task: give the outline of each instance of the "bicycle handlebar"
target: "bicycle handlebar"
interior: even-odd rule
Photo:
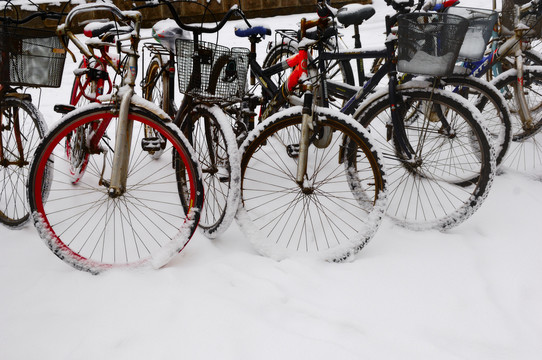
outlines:
[[[67,15],[66,13],[49,11],[45,11],[38,8],[38,11],[22,19],[16,19],[9,17],[4,16],[0,16],[0,22],[7,24],[11,24],[20,25],[28,22],[34,19],[39,17],[43,20],[47,19],[58,20]],[[5,5],[4,14],[5,14],[7,7],[10,2]]]
[[[106,3],[92,3],[90,4],[84,4],[77,6],[70,11],[67,16],[65,22],[57,27],[57,34],[60,36],[68,36],[69,38],[84,55],[89,58],[93,57],[96,58],[92,52],[73,34],[72,27],[72,23],[78,15],[86,13],[92,13],[96,11],[105,11],[111,13],[120,21],[133,23],[135,32],[139,35],[142,17],[140,13],[136,11],[122,11],[114,5]],[[75,62],[75,57],[66,44],[63,45],[72,56]]]
[[[82,13],[86,13],[98,11],[106,11],[111,13],[115,16],[121,21],[131,21],[136,24],[141,23],[141,14],[136,11],[122,11],[114,5],[106,3],[93,3],[89,4],[84,4],[77,6],[70,11],[67,16],[64,25],[65,28],[70,29],[72,28],[72,22],[76,16]],[[139,27],[135,30],[139,31]]]
[[[177,12],[170,1],[162,0],[158,0],[158,3],[148,3],[135,7],[134,10],[137,10],[145,8],[152,8],[157,7],[163,5],[167,6],[174,20],[178,25],[182,29],[194,33],[198,34],[203,33],[215,33],[221,30],[229,19],[235,14],[241,16],[242,18],[249,27],[252,27],[248,21],[245,14],[237,5],[233,5],[225,15],[216,27],[209,28],[201,26],[191,26],[183,23],[177,13]],[[142,1],[146,1],[144,0],[135,0],[135,2]]]

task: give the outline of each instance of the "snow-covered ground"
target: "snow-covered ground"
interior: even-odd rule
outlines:
[[[156,271],[114,271],[95,276],[75,270],[57,259],[43,244],[31,224],[17,232],[0,226],[0,359],[353,359],[511,359],[542,359],[542,236],[538,225],[542,208],[542,177],[506,171],[496,178],[488,199],[475,215],[460,226],[445,233],[434,231],[414,232],[395,226],[386,219],[375,237],[351,263],[333,264],[307,259],[276,262],[257,254],[235,224],[221,238],[210,241],[198,233],[182,253],[164,268]],[[67,58],[63,88],[43,90],[40,107],[50,126],[59,118],[52,110],[52,104],[67,101],[74,64]],[[374,0],[377,13],[363,28],[363,39],[367,46],[379,44],[383,38],[384,0]],[[254,20],[278,28],[292,27],[301,15]],[[233,37],[230,23],[219,39],[230,45],[246,45],[244,40]],[[489,0],[466,0],[461,4],[468,6],[491,7]]]

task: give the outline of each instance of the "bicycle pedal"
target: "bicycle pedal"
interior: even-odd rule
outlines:
[[[142,150],[150,152],[154,152],[162,150],[164,147],[164,141],[158,137],[148,137],[142,139],[141,142]]]
[[[57,104],[55,105],[54,106],[54,111],[57,113],[63,114],[67,114],[72,111],[76,109],[76,107],[72,105],[61,104]]]

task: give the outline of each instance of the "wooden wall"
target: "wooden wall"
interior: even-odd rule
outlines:
[[[290,14],[301,13],[309,13],[315,11],[316,4],[316,0],[202,0],[196,0],[189,2],[176,2],[175,6],[178,12],[186,22],[191,23],[205,21],[212,21],[213,17],[205,13],[205,7],[201,5],[207,5],[210,11],[214,14],[215,18],[220,19],[228,10],[233,5],[238,4],[249,18],[260,17],[267,17]],[[141,11],[145,21],[144,26],[149,27],[158,20],[171,17],[166,6],[159,6],[161,7],[150,9],[145,9]],[[51,0],[51,4],[39,4],[41,8],[53,11],[68,10],[72,5],[65,0]],[[331,0],[331,6],[338,8],[349,3],[371,3],[373,0]],[[118,0],[112,0],[116,5],[123,10],[132,8],[133,1]],[[26,6],[21,9],[17,9],[20,17],[28,15],[31,11],[30,6]],[[57,24],[53,22],[46,22],[45,27],[53,27]],[[35,27],[45,26],[40,22],[36,21]],[[15,12],[11,11],[7,15],[14,16]],[[88,0],[87,2],[97,2],[94,0]],[[81,1],[72,1],[75,3],[81,3]]]

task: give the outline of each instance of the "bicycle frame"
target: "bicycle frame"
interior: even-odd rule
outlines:
[[[138,67],[137,64],[138,55],[137,51],[139,42],[139,34],[142,18],[140,13],[132,11],[126,12],[122,12],[117,8],[108,4],[89,4],[87,5],[81,5],[70,12],[66,19],[65,24],[61,25],[57,30],[60,35],[67,35],[87,58],[93,58],[97,60],[97,56],[87,49],[74,35],[71,29],[73,20],[78,14],[96,11],[107,11],[111,13],[119,20],[130,21],[134,23],[134,30],[130,35],[130,50],[120,50],[127,55],[126,70],[124,73],[123,85],[118,94],[113,95],[112,101],[118,101],[119,117],[119,125],[117,130],[112,168],[111,181],[109,185],[109,196],[113,197],[117,197],[125,193],[132,132],[132,124],[128,117],[129,108],[131,103],[131,99],[134,94],[134,90]],[[96,149],[109,123],[108,119],[100,122],[92,137],[91,144],[92,148]]]
[[[503,44],[479,61],[470,63],[464,63],[464,67],[472,71],[471,76],[481,77],[489,71],[492,67],[501,62],[504,57],[511,54],[515,60],[515,68],[517,72],[517,80],[516,85],[514,88],[514,95],[518,104],[518,113],[523,124],[528,128],[532,126],[533,120],[527,104],[523,95],[524,91],[524,75],[523,52],[521,44],[522,37],[525,30],[523,29],[516,29],[513,36],[506,40]]]

